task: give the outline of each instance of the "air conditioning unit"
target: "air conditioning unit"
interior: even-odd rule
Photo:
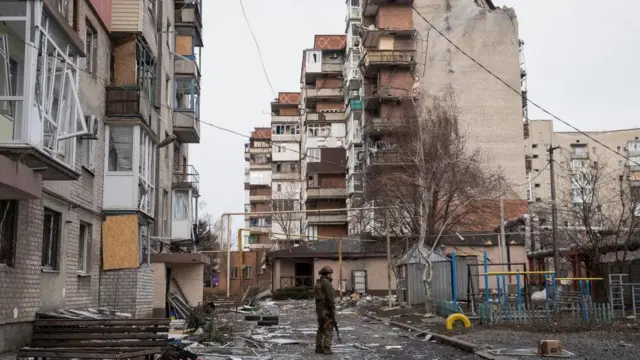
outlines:
[[[83,139],[98,140],[99,125],[99,121],[95,115],[87,115],[89,116],[85,116],[85,122],[87,129],[87,133],[80,136]]]

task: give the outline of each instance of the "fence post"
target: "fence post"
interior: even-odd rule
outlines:
[[[521,289],[520,288],[521,283],[520,280],[520,269],[517,269],[517,273],[518,273],[516,276],[517,295],[518,311],[521,311],[522,309]]]
[[[452,296],[454,308],[457,308],[457,278],[456,259],[455,252],[452,252],[451,257],[451,264],[452,284],[453,285],[452,292]]]
[[[486,251],[484,253],[484,270],[485,276],[484,274],[485,282],[485,296],[486,304],[489,304],[489,285],[488,278],[489,280],[488,271],[488,259]]]

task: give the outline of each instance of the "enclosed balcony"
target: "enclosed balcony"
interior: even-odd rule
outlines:
[[[193,165],[174,166],[172,177],[173,198],[172,223],[172,241],[195,239],[194,226],[197,221],[197,215],[199,191],[199,175]]]
[[[377,13],[379,5],[394,4],[398,4],[410,6],[414,3],[414,0],[404,0],[400,1],[396,0],[362,0],[363,16],[375,16]]]
[[[130,120],[134,118],[138,119],[148,126],[151,126],[153,106],[144,90],[140,86],[109,86],[106,90],[106,116],[114,119]]]
[[[345,60],[344,51],[340,50],[305,50],[304,55],[305,58],[304,71],[305,82],[312,82],[314,81],[323,74],[336,76],[342,74]]]
[[[373,116],[367,117],[367,120],[365,124],[365,129],[369,135],[379,135],[392,132],[406,132],[411,130],[411,124],[413,120],[409,118],[405,118],[398,116],[394,115],[389,117]]]
[[[388,67],[402,68],[412,70],[414,69],[416,63],[414,59],[415,51],[411,50],[367,50],[360,62],[360,68],[363,76],[371,76],[374,74],[379,72],[381,68]]]
[[[154,217],[155,187],[155,164],[156,146],[153,142],[153,137],[140,125],[126,125],[106,125],[105,136],[107,143],[107,163],[104,180],[103,210],[107,212],[140,212],[152,218]]]
[[[75,170],[76,140],[80,137],[92,137],[87,127],[78,94],[78,57],[84,56],[84,45],[76,32],[57,9],[47,2],[37,1],[0,2],[0,155],[17,162],[15,166],[25,167],[23,174],[28,177],[41,176],[43,180],[76,180],[81,175]],[[0,187],[7,186],[2,180]]]
[[[307,112],[305,115],[305,122],[312,122],[316,121],[321,122],[344,122],[346,118],[345,112],[341,111],[337,111],[333,112]]]
[[[397,166],[404,165],[408,165],[410,161],[402,154],[398,152],[391,150],[378,150],[367,157],[366,164],[368,167],[377,166],[387,166],[392,165]]]
[[[179,76],[191,77],[199,81],[200,77],[200,73],[199,66],[195,59],[191,59],[180,55],[174,56],[174,73]]]
[[[345,198],[347,195],[347,188],[307,188],[306,195],[308,199],[316,199],[321,198],[325,199],[338,198]]]
[[[182,143],[200,143],[200,123],[199,118],[200,112],[199,99],[200,91],[199,86],[196,80],[192,78],[182,77],[177,77],[175,81],[174,119],[173,130],[178,139]]]
[[[202,0],[174,0],[176,12],[175,13],[175,27],[178,34],[184,36],[190,36],[193,40],[193,46],[202,47],[203,45],[202,32]]]

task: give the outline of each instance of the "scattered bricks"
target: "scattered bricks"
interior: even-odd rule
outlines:
[[[543,356],[556,356],[562,354],[563,351],[561,343],[559,340],[541,340],[539,343],[538,350],[539,354]]]

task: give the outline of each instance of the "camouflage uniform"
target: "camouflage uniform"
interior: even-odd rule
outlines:
[[[322,268],[319,272],[321,276],[316,282],[314,289],[317,319],[318,319],[318,326],[316,338],[316,353],[332,354],[331,349],[333,333],[333,315],[335,311],[335,307],[334,290],[329,275],[334,271],[327,266]]]

